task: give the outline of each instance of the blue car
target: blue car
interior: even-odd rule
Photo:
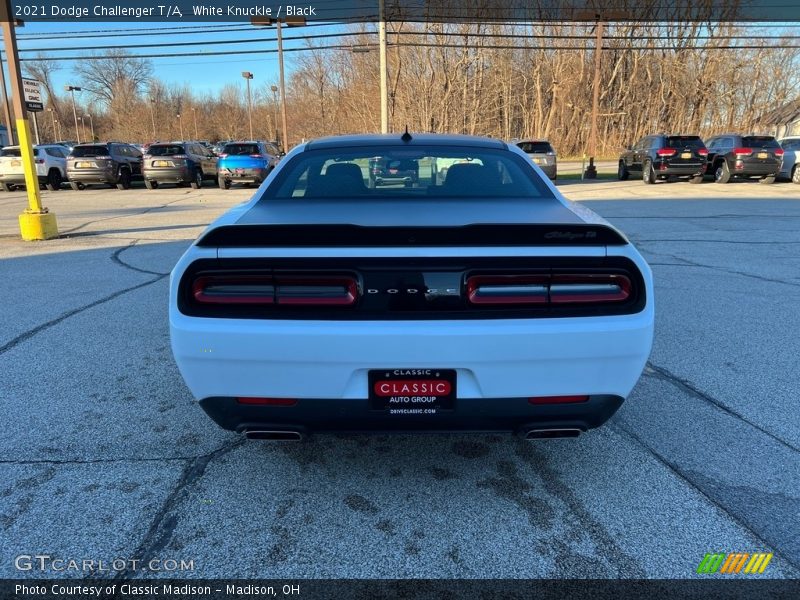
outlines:
[[[276,146],[268,142],[256,141],[243,141],[226,143],[219,156],[218,167],[218,184],[221,189],[230,189],[232,183],[261,184],[280,160],[280,153]]]

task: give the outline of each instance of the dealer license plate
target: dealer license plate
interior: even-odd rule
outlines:
[[[688,159],[692,158],[692,153],[690,152],[684,152],[681,154],[681,158],[684,159]]]
[[[760,159],[765,159],[768,157],[768,153],[764,152],[759,152],[756,156]]]
[[[369,401],[371,410],[386,411],[389,415],[405,416],[437,414],[440,410],[454,410],[456,395],[456,371],[452,369],[386,369],[384,370],[372,370],[368,372],[369,392]]]

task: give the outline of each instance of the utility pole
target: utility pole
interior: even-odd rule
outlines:
[[[152,133],[153,141],[156,142],[156,137],[155,114],[155,109],[156,99],[152,97],[150,100],[152,128]]]
[[[75,128],[77,140],[79,144],[81,143],[80,134],[78,127],[78,120],[75,100],[74,93],[76,91],[81,91],[81,87],[69,85],[65,85],[64,90],[70,92],[71,92],[74,121]]]
[[[54,142],[58,140],[60,138],[57,136],[56,125],[55,111],[52,107],[47,109],[49,113],[50,112],[52,120],[52,124],[53,136],[52,141]]]
[[[595,42],[594,70],[593,91],[593,99],[591,123],[589,142],[589,165],[584,174],[585,179],[595,179],[597,176],[597,171],[594,163],[596,155],[597,145],[597,123],[599,108],[600,78],[601,70],[601,58],[603,38],[603,32],[604,22],[599,16],[595,28],[596,37]]]
[[[94,142],[95,138],[93,123],[93,116],[90,114],[88,114],[84,116],[84,123],[86,118],[90,118],[91,137],[91,141]]]
[[[2,93],[2,99],[4,115],[6,121],[8,140],[9,145],[14,145],[14,138],[11,113],[8,98],[2,57],[0,57],[0,90]],[[5,3],[5,0],[0,0],[0,3]]]
[[[385,0],[379,0],[379,57],[380,79],[380,95],[381,133],[385,134],[388,133],[388,87],[387,64],[387,43],[385,13]]]
[[[180,113],[177,114],[177,119],[179,123],[180,131],[180,140],[183,141],[184,135],[183,136],[182,118]]]
[[[40,139],[37,119],[36,114],[36,112],[31,111],[32,118],[33,122],[34,132],[36,143],[38,146],[40,143]]]
[[[0,21],[2,27],[12,92],[12,96],[19,140],[19,144],[24,173],[29,206],[19,217],[21,237],[27,241],[49,239],[59,237],[55,214],[49,212],[47,208],[42,207],[39,191],[39,182],[35,166],[25,103],[23,99],[23,88],[20,68],[11,0],[0,0]],[[9,132],[12,127],[9,122]]]
[[[199,140],[196,112],[196,107],[192,107],[191,110],[192,110],[194,126],[195,136],[195,140]]]

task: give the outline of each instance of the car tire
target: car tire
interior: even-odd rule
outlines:
[[[623,181],[629,179],[630,173],[625,165],[624,161],[620,160],[618,167],[618,180]]]
[[[116,184],[117,189],[121,190],[125,190],[130,189],[131,185],[131,174],[130,170],[126,169],[121,169],[118,175],[118,180]]]
[[[149,180],[145,179],[144,183],[146,188],[151,190],[159,188],[158,187],[158,181],[154,180]]]
[[[193,181],[189,183],[193,189],[199,189],[202,187],[203,177],[202,171],[199,169],[195,169]]]
[[[716,183],[725,184],[729,183],[731,179],[731,175],[730,170],[728,166],[727,161],[722,161],[724,162],[719,163],[715,169],[714,178]]]
[[[70,182],[70,187],[75,191],[81,191],[85,189],[85,185],[81,182]]]
[[[643,182],[646,184],[652,184],[656,183],[656,176],[651,163],[652,162],[648,161],[644,163],[642,174]]]
[[[45,184],[46,189],[50,191],[56,191],[61,188],[62,180],[61,172],[57,169],[51,169],[48,173],[47,180]]]
[[[7,192],[11,192],[15,190],[15,186],[11,184],[3,182],[2,185],[3,190]]]
[[[704,175],[700,174],[689,178],[689,183],[694,184],[699,184],[703,183],[704,179]]]
[[[774,184],[776,180],[776,176],[774,175],[770,175],[772,176],[767,176],[759,180],[759,183],[767,185]]]
[[[223,176],[219,176],[218,179],[218,184],[220,189],[224,189],[226,190],[230,189],[231,185],[230,181],[225,179]]]
[[[791,179],[792,183],[799,184],[800,184],[800,165],[796,164],[793,168],[791,172]]]

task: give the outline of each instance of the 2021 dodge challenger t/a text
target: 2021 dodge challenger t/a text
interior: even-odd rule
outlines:
[[[589,210],[566,200],[519,148],[491,138],[405,134],[401,136],[351,136],[320,139],[298,146],[284,158],[250,201],[233,208],[212,224],[178,261],[170,281],[170,322],[173,353],[187,385],[208,415],[224,428],[262,439],[296,439],[316,431],[501,431],[520,433],[530,438],[573,436],[604,423],[619,407],[640,377],[651,348],[654,319],[652,277],[646,262],[622,234]],[[393,181],[370,185],[369,164],[377,156],[393,161],[414,162],[419,175],[411,186]]]

